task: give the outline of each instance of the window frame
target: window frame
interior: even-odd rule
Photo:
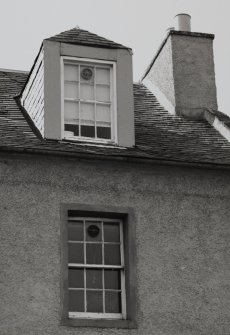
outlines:
[[[73,141],[90,142],[106,144],[118,144],[117,123],[117,98],[116,75],[116,62],[112,61],[102,60],[96,59],[65,56],[61,56],[61,115],[61,138],[65,140]],[[111,100],[111,139],[104,139],[79,136],[65,136],[64,123],[64,66],[65,62],[68,63],[68,61],[76,64],[86,63],[91,64],[99,64],[107,66],[111,66],[111,71],[112,75],[110,78]]]
[[[135,270],[135,219],[133,211],[129,208],[106,207],[77,204],[61,204],[61,306],[61,323],[63,326],[90,327],[136,328],[135,318],[136,310],[136,298],[135,294],[136,288],[135,279],[136,275]],[[68,240],[68,229],[67,225],[68,219],[68,211],[75,211],[78,217],[102,218],[105,219],[121,220],[123,227],[124,248],[125,268],[125,302],[123,302],[125,307],[126,313],[122,318],[100,318],[100,316],[94,318],[95,315],[82,317],[84,314],[75,315],[74,317],[69,315],[68,306],[68,248],[67,244]]]

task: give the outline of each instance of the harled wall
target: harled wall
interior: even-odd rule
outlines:
[[[98,161],[85,161],[73,159],[32,156],[2,155],[0,161],[0,209],[1,213],[0,238],[0,262],[1,266],[0,285],[0,335],[72,335],[76,334],[91,335],[99,334],[132,335],[228,335],[230,327],[230,289],[229,242],[230,230],[229,226],[230,208],[230,176],[228,171],[200,169],[193,168]],[[133,207],[136,218],[137,271],[137,329],[128,330],[122,329],[70,328],[60,325],[61,310],[60,303],[60,206],[63,202]]]

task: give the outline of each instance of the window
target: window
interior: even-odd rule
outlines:
[[[69,139],[78,139],[86,141],[111,142],[116,142],[115,97],[115,87],[114,83],[115,75],[115,63],[104,63],[99,61],[95,62],[84,60],[75,60],[66,57],[64,60],[64,82],[63,93],[64,103],[63,107],[64,111],[64,138]]]
[[[123,232],[122,221],[104,218],[101,219],[91,218],[69,217],[68,222],[68,285],[69,317],[80,317],[105,318],[126,319],[125,293],[124,257],[123,240]]]
[[[81,205],[62,205],[63,229],[63,245],[62,249],[63,287],[62,295],[63,305],[63,315],[62,319],[64,325],[79,326],[112,327],[131,328],[135,327],[134,321],[135,309],[135,254],[134,245],[135,223],[133,219],[131,230],[130,222],[133,215],[116,208],[109,209],[102,211],[97,207]]]

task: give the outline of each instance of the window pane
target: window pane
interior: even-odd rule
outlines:
[[[78,99],[78,83],[72,82],[65,82],[64,89],[64,94],[65,98],[69,98]]]
[[[68,257],[69,263],[84,263],[84,252],[83,243],[70,243],[69,241],[68,246],[68,251],[69,259]]]
[[[115,245],[105,244],[104,247],[104,260],[106,265],[119,265],[121,264],[120,259],[120,245]]]
[[[81,65],[80,70],[80,78],[81,82],[92,83],[94,82],[94,68],[86,65]]]
[[[64,104],[64,115],[65,121],[70,121],[75,120],[79,118],[79,107],[78,102],[70,101],[65,101]]]
[[[91,244],[87,243],[86,246],[86,262],[89,264],[102,264],[102,245],[100,244]]]
[[[93,312],[102,313],[103,311],[103,296],[102,291],[88,291],[86,292],[87,296],[87,312]]]
[[[96,119],[97,121],[110,122],[111,120],[110,106],[109,105],[105,105],[97,104],[96,107]]]
[[[102,224],[97,221],[87,221],[86,224],[86,240],[89,241],[100,241],[102,240],[101,225]]]
[[[108,313],[121,313],[121,296],[120,292],[110,292],[106,291],[105,294],[105,312]]]
[[[93,121],[95,120],[94,105],[95,104],[89,103],[81,103],[81,120],[89,120]]]
[[[74,81],[78,81],[79,78],[78,73],[78,66],[74,65],[65,64],[64,69],[64,78],[65,80]]]
[[[77,241],[83,241],[84,237],[83,230],[83,221],[70,221],[72,222],[68,222],[68,240]]]
[[[120,226],[119,221],[117,224],[116,222],[112,223],[108,223],[104,222],[104,241],[109,242],[120,242]]]
[[[94,87],[93,85],[85,84],[81,84],[80,99],[87,100],[94,100]]]
[[[68,273],[69,285],[70,288],[84,288],[84,271],[85,270],[81,269],[70,268]]]
[[[83,126],[85,125],[81,126],[81,136],[86,137],[96,138],[95,137],[95,127],[93,126]]]
[[[106,102],[110,102],[110,87],[106,86],[101,86],[97,85],[96,90],[96,100],[99,101]]]
[[[105,290],[106,289],[117,289],[119,290],[121,286],[120,285],[120,270],[110,269],[112,270],[104,270]]]
[[[107,139],[111,139],[111,128],[109,127],[103,127],[97,126],[97,136],[98,138]]]
[[[73,124],[65,124],[65,136],[79,136],[79,125]]]
[[[84,291],[80,290],[69,290],[69,311],[72,312],[84,312]]]
[[[86,272],[86,287],[89,288],[93,288],[102,289],[102,270],[94,269],[87,269]]]
[[[96,68],[96,82],[101,84],[105,84],[109,85],[110,83],[110,69]]]

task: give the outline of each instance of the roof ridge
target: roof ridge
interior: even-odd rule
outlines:
[[[67,30],[55,35],[45,39],[46,40],[55,41],[65,43],[80,45],[84,45],[109,48],[126,49],[131,50],[131,48],[115,42],[99,35],[83,29],[76,27],[73,28],[68,30]]]

